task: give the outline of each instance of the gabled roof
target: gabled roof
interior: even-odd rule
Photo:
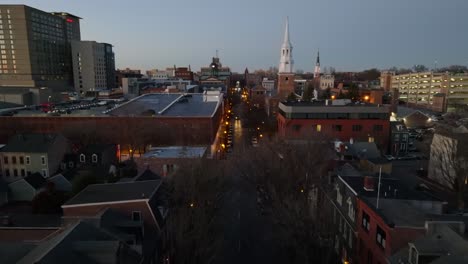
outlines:
[[[63,136],[56,134],[18,134],[11,137],[8,141],[6,146],[0,150],[2,152],[10,152],[43,153],[48,152],[49,148],[56,142],[58,138]]]
[[[107,184],[94,184],[88,186],[83,190],[64,204],[63,207],[75,205],[81,205],[97,203],[120,202],[145,199],[150,199],[156,192],[160,186],[162,181],[160,180],[153,180],[151,181],[127,182],[122,182]]]
[[[35,189],[37,190],[41,188],[45,185],[46,181],[43,176],[39,173],[34,173],[30,175],[25,177],[24,180],[28,183]]]
[[[153,172],[149,169],[146,169],[145,171],[136,177],[135,177],[134,181],[145,181],[156,180],[160,180],[161,178],[161,176]]]
[[[115,263],[118,261],[120,245],[123,244],[113,235],[86,222],[80,221],[65,228],[62,232],[47,240],[42,242],[34,249],[21,259],[17,263],[79,263]],[[141,256],[131,248],[127,247],[124,251],[124,257],[133,256],[133,261],[129,262],[123,261],[126,263],[138,263]]]

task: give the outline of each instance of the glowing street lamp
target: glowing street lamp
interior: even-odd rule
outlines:
[[[365,101],[368,101],[369,100],[369,96],[367,94],[364,98]]]

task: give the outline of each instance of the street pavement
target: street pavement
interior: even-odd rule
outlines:
[[[262,215],[259,207],[257,203],[257,192],[255,184],[246,180],[234,165],[229,178],[231,189],[225,196],[223,205],[220,214],[221,227],[224,237],[221,254],[217,256],[215,263],[287,263],[276,246],[277,244],[273,238],[273,224],[271,215]],[[237,155],[246,151],[252,147],[250,143],[250,135],[247,128],[242,128],[242,119],[234,121],[233,146],[233,153],[228,154],[227,158],[232,159]],[[239,108],[234,107],[235,117]]]

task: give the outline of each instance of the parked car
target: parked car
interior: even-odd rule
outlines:
[[[384,155],[385,158],[390,161],[392,160],[396,160],[394,159],[396,158],[391,155]]]

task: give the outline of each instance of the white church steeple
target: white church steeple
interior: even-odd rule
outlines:
[[[290,41],[289,36],[289,27],[288,18],[286,18],[286,23],[284,37],[283,43],[281,48],[281,52],[279,68],[279,73],[292,73],[293,71],[293,66],[294,62],[292,58],[292,50],[293,48]]]
[[[316,78],[320,77],[320,61],[319,50],[317,53],[316,66],[315,64],[314,74],[314,78]]]

